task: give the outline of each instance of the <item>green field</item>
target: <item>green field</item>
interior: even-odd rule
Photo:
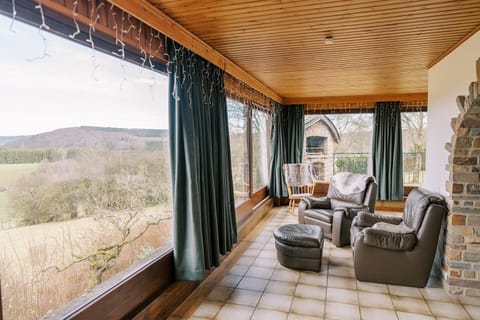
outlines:
[[[38,167],[40,163],[36,163],[32,164],[0,164],[0,188],[6,188],[8,189],[11,184],[25,174],[35,171]],[[3,223],[7,221],[10,215],[10,209],[8,202],[8,191],[4,192],[0,192],[0,230]]]

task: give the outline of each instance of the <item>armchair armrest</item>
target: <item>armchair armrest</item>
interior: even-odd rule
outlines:
[[[320,198],[309,196],[305,196],[302,200],[306,202],[306,209],[330,209],[331,207],[330,199],[326,197],[318,197]]]
[[[369,209],[358,212],[357,217],[354,221],[354,225],[361,227],[370,227],[380,222],[386,223],[394,225],[399,225],[403,220],[401,217],[392,215],[380,215],[367,212],[368,210]]]
[[[361,206],[357,207],[338,207],[333,210],[336,212],[338,211],[343,212],[344,216],[352,220],[353,219],[361,212],[368,212],[368,206]]]
[[[364,235],[363,241],[365,245],[389,250],[402,251],[409,251],[415,246],[417,239],[414,230],[402,224],[396,225],[380,222],[371,227],[366,228],[361,231]]]

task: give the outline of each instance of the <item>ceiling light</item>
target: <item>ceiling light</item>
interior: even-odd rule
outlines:
[[[325,39],[325,44],[333,44],[334,42],[333,36],[326,36]]]

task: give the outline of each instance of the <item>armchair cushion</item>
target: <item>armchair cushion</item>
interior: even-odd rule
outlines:
[[[417,238],[415,234],[415,230],[403,224],[396,225],[383,222],[378,222],[372,226],[363,230],[364,235],[364,243],[369,246],[390,250],[407,251],[411,250],[415,245],[417,241]]]
[[[380,215],[367,212],[365,210],[363,211],[358,212],[358,218],[354,220],[354,225],[362,227],[370,227],[380,222],[397,225],[401,223],[402,222],[402,218],[398,216],[384,215]]]
[[[354,204],[361,205],[363,202],[366,189],[368,183],[373,180],[373,177],[367,175],[359,174],[348,173],[344,172],[345,173],[339,173],[332,177],[330,181],[330,185],[328,191],[327,197],[332,199],[350,202]]]
[[[303,199],[307,204],[306,209],[331,209],[331,203],[329,198],[325,197],[321,197],[317,198],[317,197],[308,196],[303,198]]]

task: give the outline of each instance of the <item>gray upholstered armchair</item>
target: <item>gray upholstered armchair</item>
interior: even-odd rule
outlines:
[[[339,246],[344,246],[350,244],[350,229],[352,220],[356,215],[358,211],[365,210],[372,212],[374,211],[376,197],[377,185],[374,177],[362,174],[348,173],[338,173],[331,178],[327,196],[318,198],[314,197],[305,197],[300,201],[298,209],[298,215],[299,223],[318,225],[322,227],[325,237],[331,238],[334,245]]]
[[[424,287],[428,280],[435,255],[440,231],[447,209],[443,197],[420,188],[411,191],[406,201],[403,216],[389,216],[360,212],[354,220],[351,229],[351,233],[355,272],[357,280],[419,287]]]

